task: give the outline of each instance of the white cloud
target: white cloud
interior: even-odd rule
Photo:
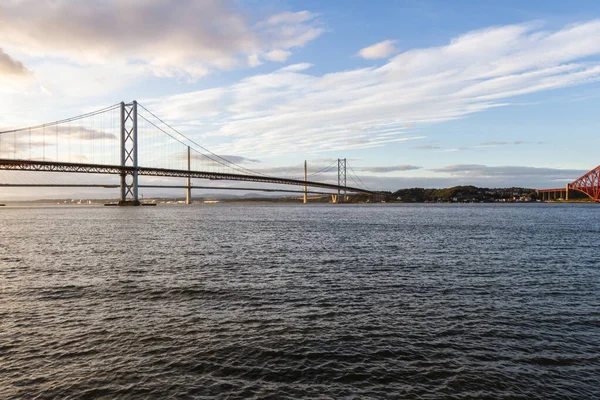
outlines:
[[[148,71],[158,76],[171,77],[183,77],[190,80],[198,79],[216,69],[228,69],[246,65],[246,60],[256,63],[254,55],[275,52],[273,57],[280,61],[291,48],[302,46],[319,36],[324,31],[316,25],[315,15],[307,12],[292,12],[271,16],[263,22],[254,23],[244,10],[237,6],[233,0],[216,0],[181,2],[175,6],[168,0],[143,1],[139,0],[107,0],[99,3],[78,1],[41,2],[33,0],[8,1],[0,4],[0,42],[34,58],[50,57],[55,61],[61,58],[77,65],[96,65],[119,64],[142,66],[138,71]]]
[[[265,54],[265,58],[271,61],[280,62],[285,62],[290,55],[292,54],[291,52],[279,49],[275,49]]]
[[[285,24],[298,24],[314,19],[317,15],[313,13],[306,11],[299,12],[285,12],[269,17],[262,25],[268,25],[275,26]]]
[[[363,171],[377,173],[385,173],[405,171],[409,171],[422,169],[422,166],[417,166],[404,164],[402,165],[391,166],[379,167],[364,167],[359,170]]]
[[[255,25],[256,32],[259,32],[271,48],[281,48],[288,49],[296,47],[301,47],[320,36],[325,30],[316,23],[317,14],[306,11],[298,12],[286,12],[271,16],[265,21],[260,22]]]
[[[395,46],[396,41],[390,40],[386,40],[381,42],[380,42],[362,49],[357,53],[360,57],[367,59],[375,59],[386,58],[394,54],[397,50]]]
[[[313,65],[314,64],[306,63],[297,63],[299,64],[295,64],[289,65],[280,69],[279,71],[289,71],[294,72],[303,71],[312,67]]]
[[[571,181],[576,179],[587,171],[582,170],[547,168],[519,166],[491,166],[475,164],[459,164],[431,170],[434,172],[439,173],[449,174],[453,176],[480,178],[492,177],[501,178],[515,178],[515,179],[527,177],[542,177],[546,179]]]
[[[35,80],[40,83],[40,91],[45,93],[50,92],[65,99],[80,99],[92,96],[109,95],[119,89],[124,83],[133,84],[139,82],[143,73],[143,67],[127,66],[119,63],[104,65],[74,65],[66,63],[56,63],[49,61],[38,64],[35,70]]]
[[[327,151],[380,147],[387,144],[423,138],[413,133],[418,126],[464,117],[469,114],[507,105],[514,96],[587,83],[600,80],[600,19],[550,32],[545,32],[528,25],[504,26],[468,33],[452,40],[445,46],[409,50],[394,57],[382,66],[334,72],[322,76],[310,74],[305,64],[287,67],[270,73],[249,77],[228,86],[155,100],[151,107],[167,118],[177,118],[182,125],[194,121],[194,132],[202,133],[205,139],[216,138],[227,141],[213,150],[228,154],[250,154],[258,156],[295,152],[316,153]],[[203,104],[209,104],[210,116]]]
[[[262,63],[260,60],[259,55],[255,54],[253,54],[248,56],[248,65],[251,67],[255,67],[261,65]]]

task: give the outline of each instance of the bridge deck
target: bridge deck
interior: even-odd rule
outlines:
[[[44,188],[103,188],[112,189],[119,188],[120,184],[22,184],[0,183],[0,187],[15,187]],[[302,190],[279,189],[259,188],[235,187],[196,186],[190,186],[189,189],[200,190],[198,189],[207,190],[256,191],[264,192],[285,193],[292,193],[301,194],[305,192]],[[186,189],[189,187],[185,185],[148,185],[140,184],[138,188],[167,189]],[[333,193],[329,192],[308,190],[307,194],[329,195]]]
[[[548,189],[541,189],[535,190],[539,193],[551,193],[564,191],[567,189],[564,187],[560,188]]]
[[[137,173],[141,176],[155,176],[193,178],[215,180],[245,181],[250,182],[304,186],[333,190],[343,190],[356,193],[375,194],[375,192],[359,188],[331,184],[318,182],[266,176],[211,172],[205,171],[192,171],[172,169],[137,167]],[[131,166],[124,166],[59,162],[26,160],[22,160],[0,159],[0,170],[43,171],[55,172],[78,173],[116,174],[133,173],[136,169]]]

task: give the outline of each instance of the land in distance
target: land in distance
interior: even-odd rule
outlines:
[[[377,201],[409,203],[437,203],[506,202],[534,202],[540,199],[535,189],[514,187],[508,188],[481,188],[473,186],[456,186],[449,188],[439,189],[417,188],[400,189],[394,192],[383,192]],[[255,193],[251,193],[240,196],[229,194],[212,194],[194,197],[192,202],[199,203],[214,201],[221,203],[296,203],[302,200],[302,195],[263,195]],[[35,203],[40,204],[101,204],[117,202],[116,198],[100,199],[66,199],[44,199],[28,201],[10,202],[12,204],[20,203],[25,204]],[[163,204],[181,203],[185,201],[185,197],[145,197],[141,201]],[[374,201],[371,196],[363,194],[349,195],[346,202],[353,203],[369,203]],[[584,194],[576,191],[569,191],[569,201],[578,202],[590,201]],[[326,203],[331,201],[331,196],[325,195],[310,195],[308,200],[312,203]]]

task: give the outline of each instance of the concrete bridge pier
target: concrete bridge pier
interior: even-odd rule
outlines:
[[[186,190],[186,204],[188,205],[192,204],[191,189],[191,187],[189,181],[189,177],[188,180]]]

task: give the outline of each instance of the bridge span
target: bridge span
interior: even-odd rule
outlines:
[[[211,180],[245,181],[250,182],[304,186],[335,190],[345,190],[348,192],[368,194],[374,194],[375,192],[369,190],[347,186],[343,186],[325,183],[277,177],[213,172],[141,167],[93,164],[55,162],[24,160],[14,160],[0,159],[0,170],[39,171],[54,172],[85,173],[126,175],[130,175],[136,172],[138,176],[174,177],[206,179]],[[242,187],[237,190],[244,190]],[[138,184],[138,188],[143,186]]]
[[[186,193],[187,203],[191,203],[191,190],[201,188],[192,184],[192,179],[253,182],[263,184],[300,186],[306,203],[308,188],[329,190],[334,192],[318,192],[324,194],[331,194],[333,202],[344,199],[348,193],[375,195],[379,193],[366,188],[358,176],[349,176],[362,186],[347,186],[348,164],[346,159],[337,159],[337,183],[325,182],[310,179],[304,162],[304,179],[272,176],[250,170],[208,150],[175,129],[144,107],[134,101],[130,103],[122,102],[104,109],[51,123],[0,132],[0,170],[120,175],[120,205],[139,205],[139,188],[160,186],[139,184],[139,176],[186,178]],[[97,123],[98,119],[109,113],[116,114],[117,124],[111,129]],[[111,162],[81,162],[93,158],[109,159]],[[286,191],[277,189],[238,188],[239,190]],[[73,156],[73,149],[72,140],[79,144],[79,152]],[[105,149],[105,140],[109,140],[108,146],[109,150]],[[12,187],[27,187],[26,183]],[[83,184],[79,187],[98,187]],[[82,123],[90,119],[92,125]],[[74,162],[70,159],[76,156],[79,160]],[[47,186],[61,186],[50,182]],[[311,174],[315,177],[324,171]],[[102,185],[102,187],[114,187],[114,185]],[[96,143],[102,139],[101,147]],[[35,184],[39,188],[45,184]],[[170,185],[161,187],[180,187]],[[196,167],[199,161],[201,168]],[[172,151],[173,146],[179,147]]]
[[[569,191],[577,191],[583,193],[595,202],[600,202],[600,166],[598,166],[572,182],[566,184],[565,188],[543,189],[537,190],[537,192],[541,197],[542,200],[556,200],[560,199],[569,200]]]

